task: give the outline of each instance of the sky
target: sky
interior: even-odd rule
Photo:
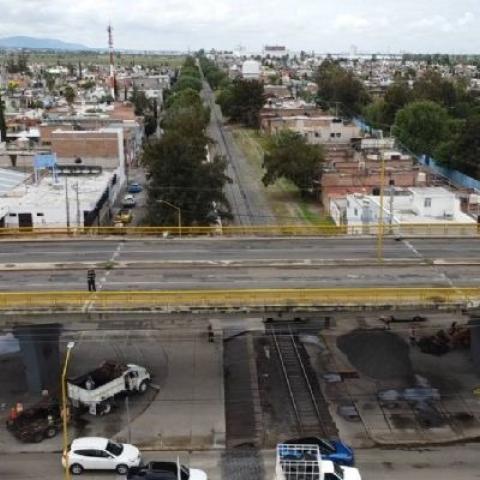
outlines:
[[[417,52],[480,53],[480,0],[211,0],[0,0],[0,37],[22,35],[55,38],[94,47],[102,47],[107,45],[106,27],[110,21],[114,29],[114,41],[117,48],[160,50],[236,49],[240,45],[248,51],[260,51],[264,45],[284,45],[291,51],[348,52],[354,45],[359,52]]]

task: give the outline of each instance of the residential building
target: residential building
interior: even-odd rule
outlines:
[[[259,62],[254,60],[246,60],[242,65],[241,75],[243,79],[250,80],[259,80],[261,75],[261,67]]]
[[[340,199],[331,199],[330,209],[330,215],[337,225],[345,225],[355,228],[350,229],[350,233],[361,233],[365,231],[365,227],[377,225],[381,222],[393,228],[417,224],[438,224],[454,226],[476,225],[475,220],[461,210],[460,201],[456,194],[442,187],[414,187],[403,189],[396,187],[388,187],[383,198],[383,210],[380,195],[364,195],[360,193],[349,194]]]

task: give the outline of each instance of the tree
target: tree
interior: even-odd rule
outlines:
[[[76,93],[74,89],[69,85],[68,84],[65,88],[64,93],[64,97],[67,102],[69,105],[70,106],[72,105],[76,97]]]
[[[130,99],[134,106],[134,111],[135,115],[139,116],[143,116],[147,110],[149,110],[151,106],[149,100],[148,100],[144,91],[140,91],[134,84],[132,92]]]
[[[4,142],[5,140],[6,142],[6,136],[7,130],[5,116],[4,112],[5,108],[5,105],[2,99],[1,94],[0,97],[0,141]]]
[[[454,107],[458,99],[457,96],[457,86],[451,81],[443,78],[440,73],[435,70],[428,70],[425,74],[416,81],[413,87],[413,97],[417,100],[429,100],[437,103],[445,107],[450,108]]]
[[[397,113],[394,126],[393,132],[400,142],[417,154],[424,154],[432,156],[441,143],[447,139],[451,130],[451,120],[446,110],[439,105],[431,101],[417,101],[409,104]]]
[[[325,103],[331,107],[337,103],[340,110],[345,116],[350,116],[361,111],[362,107],[367,104],[369,99],[368,94],[362,82],[354,76],[353,72],[346,70],[333,60],[327,59],[322,62],[316,73],[315,78],[318,85],[318,99],[320,103]]]
[[[181,132],[174,130],[168,130],[160,140],[147,144],[143,156],[143,162],[152,177],[148,187],[147,214],[149,225],[177,225],[177,212],[167,205],[163,204],[161,200],[169,202],[181,210],[183,226],[195,224],[206,225],[213,221],[213,207],[214,203],[221,209],[228,211],[228,202],[224,193],[224,186],[226,182],[231,181],[224,173],[226,166],[225,160],[221,157],[216,157],[210,162],[205,162],[205,146],[207,139],[204,135],[197,132],[187,137]]]
[[[323,146],[307,144],[305,139],[301,134],[289,130],[285,130],[272,137],[266,151],[264,159],[264,168],[266,171],[262,179],[265,186],[273,184],[280,178],[286,178],[296,185],[299,189],[302,196],[312,191],[314,184],[314,180],[318,180],[321,174],[321,166],[325,158]]]
[[[453,139],[440,145],[434,157],[447,166],[461,171],[466,174],[478,179],[480,178],[480,113],[469,117],[466,121],[462,121],[461,125]]]
[[[200,92],[202,88],[202,83],[200,79],[193,76],[181,75],[176,82],[173,87],[173,92],[177,92],[186,89],[192,89],[198,92]]]
[[[249,127],[258,128],[259,124],[259,111],[264,107],[265,100],[263,83],[256,80],[251,80],[237,79],[232,82],[231,86],[221,92],[217,99],[217,101],[221,107],[224,114],[234,121],[238,121]]]

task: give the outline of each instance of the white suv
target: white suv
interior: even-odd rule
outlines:
[[[130,467],[135,467],[139,466],[141,459],[140,453],[137,447],[129,444],[120,444],[108,439],[100,437],[84,437],[73,440],[68,452],[62,456],[62,465],[65,468],[68,457],[68,465],[72,474],[77,475],[81,474],[85,470],[114,470],[119,474],[126,475]]]

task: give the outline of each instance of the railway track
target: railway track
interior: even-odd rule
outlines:
[[[271,325],[268,331],[271,337],[279,362],[286,387],[298,434],[304,436],[315,436],[333,437],[337,436],[337,431],[328,411],[328,406],[319,389],[318,384],[314,384],[311,380],[314,375],[309,364],[305,361],[301,351],[303,347],[299,343],[296,335],[288,325],[280,328]]]

